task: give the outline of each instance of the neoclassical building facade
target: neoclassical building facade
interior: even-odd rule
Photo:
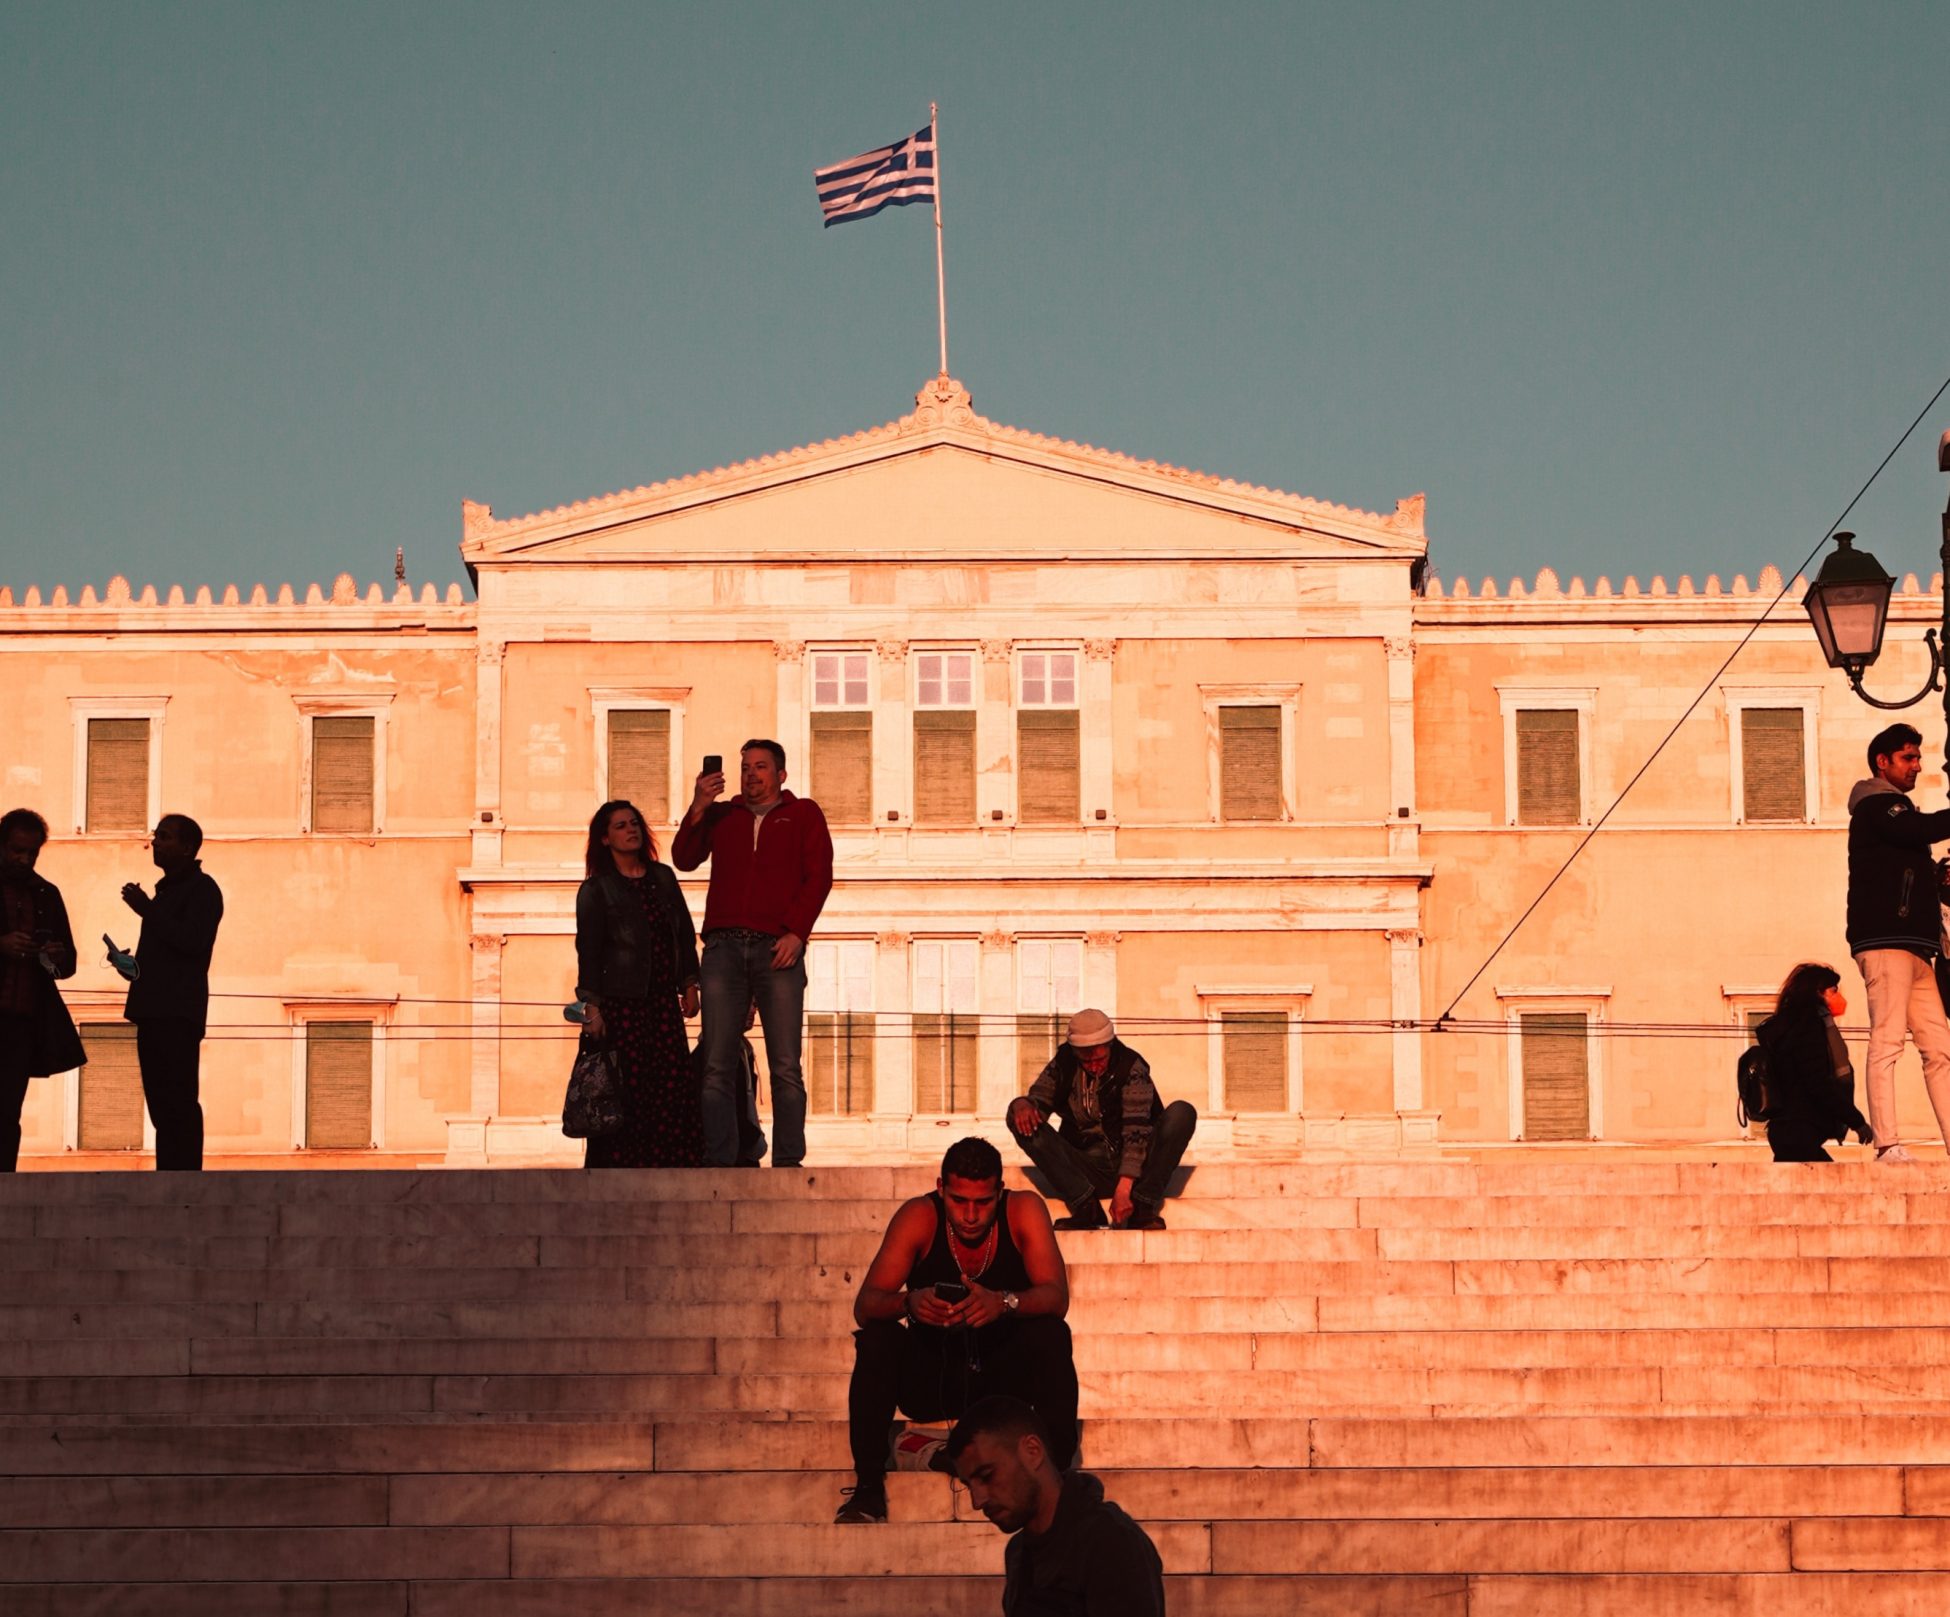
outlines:
[[[1525,1141],[1736,1139],[1730,1071],[1741,1030],[1798,958],[1840,959],[1844,799],[1876,720],[1830,675],[1781,580],[1448,586],[1431,570],[1420,495],[1373,514],[1058,440],[990,421],[944,376],[894,422],[848,437],[522,517],[464,505],[461,552],[476,590],[331,589],[0,591],[5,795],[51,821],[42,868],[66,893],[85,961],[68,992],[92,1056],[86,1069],[33,1086],[25,1151],[139,1149],[145,1127],[115,979],[96,939],[134,935],[118,887],[149,875],[144,830],[166,809],[194,814],[227,900],[203,1084],[213,1154],[379,1151],[458,1163],[565,1159],[557,1118],[568,1060],[574,898],[588,817],[605,797],[631,797],[666,843],[703,757],[767,735],[787,747],[789,786],[820,799],[835,830],[837,884],[807,956],[811,1160],[925,1159],[971,1127],[992,1132],[1072,1009],[1099,1004],[1203,1118],[1194,1153],[1283,1155]],[[1671,741],[1522,927],[1496,946],[1676,723]],[[1940,599],[1908,579],[1891,614],[1899,664]],[[1927,1118],[1912,1060],[1903,1073],[1905,1115]]]

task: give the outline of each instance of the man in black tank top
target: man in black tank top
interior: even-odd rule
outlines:
[[[1068,1468],[1076,1448],[1077,1381],[1067,1323],[1068,1280],[1045,1203],[1033,1193],[1003,1191],[1001,1158],[992,1144],[973,1136],[957,1142],[945,1155],[935,1192],[908,1200],[895,1214],[855,1298],[855,1363],[849,1393],[850,1434],[856,1482],[835,1521],[855,1524],[886,1520],[885,1474],[890,1430],[897,1410],[920,1422],[957,1418],[976,1398],[999,1393],[1019,1397],[1034,1407],[1050,1433],[1049,1455],[1059,1468]]]

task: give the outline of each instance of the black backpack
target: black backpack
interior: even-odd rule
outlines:
[[[1757,1043],[1743,1050],[1738,1058],[1736,1072],[1738,1100],[1737,1115],[1743,1130],[1752,1122],[1764,1122],[1769,1118],[1772,1101],[1770,1092],[1767,1059],[1764,1049]]]

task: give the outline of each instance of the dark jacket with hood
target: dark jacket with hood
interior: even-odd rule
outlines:
[[[40,954],[18,963],[31,983],[34,1008],[28,1015],[26,1037],[29,1048],[26,1070],[30,1077],[41,1077],[83,1066],[87,1059],[75,1026],[55,982],[73,976],[78,966],[70,922],[61,895],[55,885],[29,870],[24,882],[34,914],[30,931],[47,941]]]
[[[1950,839],[1950,809],[1926,813],[1918,810],[1908,796],[1879,776],[1856,783],[1849,796],[1847,940],[1851,953],[1902,948],[1929,960],[1939,953],[1942,930],[1937,866],[1931,854],[1932,844]]]
[[[1004,1553],[1006,1578],[1003,1606],[1006,1617],[1163,1617],[1165,1610],[1161,1560],[1149,1537],[1119,1506],[1105,1499],[1102,1482],[1087,1473],[1072,1473],[1063,1478],[1061,1498],[1049,1531],[1038,1536],[1024,1530],[1011,1537]]]
[[[587,1001],[647,999],[652,981],[645,909],[631,894],[629,882],[612,868],[584,880],[576,898],[577,995]],[[656,888],[670,931],[672,956],[677,987],[697,981],[699,974],[695,929],[678,881],[668,865],[646,860],[647,878]]]
[[[1084,1070],[1076,1048],[1065,1042],[1032,1085],[1027,1096],[1046,1122],[1053,1112],[1063,1116],[1059,1136],[1084,1150],[1104,1141],[1121,1177],[1138,1177],[1146,1164],[1153,1125],[1164,1112],[1144,1057],[1116,1038],[1111,1039],[1109,1064],[1100,1079],[1093,1079]]]

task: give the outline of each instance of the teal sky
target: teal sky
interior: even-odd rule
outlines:
[[[936,364],[932,234],[922,207],[822,231],[811,170],[909,132],[941,101],[951,366],[996,420],[1367,508],[1426,489],[1434,564],[1442,576],[1745,571],[1798,563],[1950,369],[1950,7],[1942,2],[1637,4],[978,4],[117,4],[0,0],[0,583],[210,583],[388,577],[396,543],[416,580],[462,577],[455,551],[463,495],[513,515],[857,429],[899,415]],[[1849,523],[1895,572],[1932,569],[1945,487],[1933,465],[1946,397]]]

